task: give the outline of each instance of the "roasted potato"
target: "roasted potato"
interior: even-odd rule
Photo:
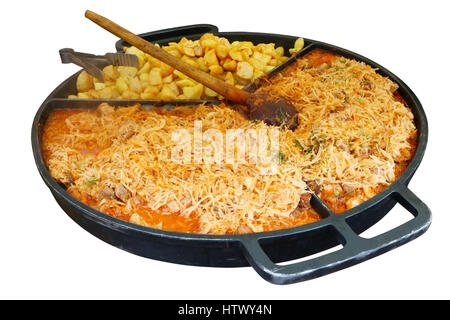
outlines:
[[[77,80],[77,95],[70,95],[69,98],[100,99],[204,99],[222,97],[212,90],[205,87],[178,71],[134,47],[125,48],[126,53],[136,55],[139,60],[140,68],[121,66],[106,66],[103,70],[105,82],[101,83],[86,72],[81,72]],[[261,43],[256,45],[249,41],[235,41],[231,43],[225,38],[207,33],[197,40],[181,39],[178,43],[172,42],[162,48],[162,49],[201,70],[209,73],[221,79],[230,84],[241,88],[263,75],[288,58],[284,54],[284,47],[277,47],[272,43]],[[292,55],[302,49],[304,45],[304,40],[300,37],[289,51]]]

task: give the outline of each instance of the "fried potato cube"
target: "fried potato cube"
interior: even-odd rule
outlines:
[[[215,49],[216,48],[218,43],[217,42],[215,39],[205,39],[200,41],[202,47],[206,49],[209,48]]]
[[[262,44],[261,48],[262,50],[260,51],[264,54],[272,56],[272,57],[276,57],[275,44],[273,43],[269,43],[267,44]]]
[[[164,77],[165,77],[173,73],[174,69],[174,68],[166,64],[161,62],[160,66],[161,72],[161,76]]]
[[[141,75],[143,73],[148,73],[150,71],[151,67],[149,62],[147,60],[142,67],[138,70],[138,75]]]
[[[199,42],[197,41],[196,40],[195,46],[193,48],[195,56],[199,57],[202,56],[203,56],[203,49]]]
[[[171,83],[173,80],[173,74],[171,74],[167,76],[162,79],[162,82],[165,83]]]
[[[229,50],[230,52],[230,47],[228,47],[222,44],[218,44],[216,48],[216,53],[219,58],[219,59],[223,60],[223,59],[227,58],[228,54]]]
[[[181,79],[188,79],[190,78],[179,71],[178,70],[174,70],[174,75]]]
[[[111,87],[106,87],[98,91],[99,97],[99,99],[112,99],[113,95],[113,91],[112,91]]]
[[[98,83],[94,83],[94,89],[96,90],[100,90],[104,88],[105,88],[105,83],[97,82]]]
[[[124,66],[120,66],[116,68],[120,76],[121,77],[126,79],[127,78],[131,78],[137,75],[138,69],[134,67]]]
[[[263,64],[267,65],[272,60],[272,56],[265,54],[261,54],[260,60],[264,63]]]
[[[262,60],[255,58],[257,57],[252,57],[248,62],[257,70],[263,70],[265,67],[265,65]],[[256,53],[258,53],[257,51]]]
[[[294,46],[294,48],[290,49],[289,50],[289,51],[291,54],[292,55],[298,52],[303,49],[304,45],[304,40],[303,38],[299,38],[295,41]]]
[[[160,85],[162,82],[162,78],[161,69],[159,68],[152,68],[149,74],[149,80],[148,80],[151,85]]]
[[[183,90],[183,94],[186,98],[187,99],[200,99],[202,95],[203,91],[203,85],[199,84],[196,85],[192,87],[184,87]]]
[[[116,87],[120,94],[122,94],[126,91],[129,90],[128,84],[124,78],[120,77],[119,77],[116,82]]]
[[[304,46],[304,40],[303,38],[299,38],[295,41],[294,48],[297,49],[301,50]]]
[[[278,46],[275,50],[276,54],[279,56],[283,56],[284,54],[284,49],[281,45],[279,48]]]
[[[229,48],[231,48],[231,45],[228,39],[223,37],[220,37],[218,40],[218,44],[223,45]]]
[[[172,83],[167,84],[172,91],[178,96],[180,93],[179,89],[175,82],[170,82]]]
[[[143,93],[141,93],[141,98],[144,99],[155,99],[158,95],[160,91],[159,87],[150,85],[146,87]]]
[[[185,45],[182,46],[183,53],[187,56],[191,57],[195,57],[196,56],[195,53],[194,48],[191,46],[189,46],[185,44]]]
[[[244,61],[245,62],[239,62],[237,65],[237,71],[236,73],[239,78],[246,80],[250,80],[252,77],[254,72],[254,68],[249,63]]]
[[[200,40],[200,42],[203,40],[209,39],[213,39],[213,40],[217,37],[211,33],[206,33],[202,35],[199,40]]]
[[[202,71],[207,72],[208,70],[208,66],[207,66],[205,61],[203,57],[199,57],[196,61],[199,67]]]
[[[179,47],[178,43],[174,42],[169,42],[168,45],[168,47],[173,48],[178,48]]]
[[[225,70],[230,71],[235,71],[237,67],[237,63],[236,61],[231,59],[227,59],[222,66]]]
[[[111,88],[107,87],[99,90],[89,90],[89,96],[93,99],[111,99],[112,93],[112,92]]]
[[[233,74],[231,72],[227,72],[224,79],[225,82],[231,85],[235,85],[235,80]]]
[[[276,59],[271,59],[269,63],[269,65],[274,67],[281,63],[281,57],[280,60]]]
[[[205,62],[208,67],[212,65],[219,65],[219,63],[216,54],[215,49],[210,49],[212,50],[209,50],[205,53],[204,58]]]
[[[77,78],[77,80],[76,84],[78,92],[86,92],[93,88],[94,88],[94,84],[93,77],[85,71],[83,70],[79,75]]]
[[[109,87],[111,88],[111,99],[119,99],[120,97],[120,93],[117,88],[116,86]]]
[[[151,68],[161,68],[161,61],[160,61],[157,59],[149,55],[147,58],[148,63],[149,61],[150,67]]]
[[[141,96],[137,93],[129,90],[124,92],[123,92],[121,97],[123,98],[121,99],[130,99],[128,100],[135,99],[139,99],[140,97]]]
[[[210,97],[210,98],[217,97],[218,95],[218,93],[214,91],[213,90],[206,87],[205,86],[204,91],[205,96]]]
[[[264,72],[260,70],[255,70],[253,76],[253,78],[257,78],[262,76],[263,74],[264,76]]]
[[[266,71],[266,73],[271,71],[274,67],[275,66],[270,65],[269,66],[265,66],[264,71],[265,73]]]
[[[221,66],[217,65],[213,65],[209,67],[210,73],[213,75],[222,75],[224,72],[223,68]]]
[[[196,60],[193,59],[186,56],[184,56],[183,55],[182,60],[185,62],[196,68],[199,68],[200,67]]]
[[[253,51],[250,47],[246,45],[242,45],[240,48],[240,51],[244,59],[244,60],[248,60],[249,57],[253,55]]]
[[[139,75],[139,79],[144,82],[149,82],[149,73],[143,73]]]
[[[182,88],[186,87],[190,87],[195,86],[195,83],[192,81],[188,79],[182,79],[175,82],[176,83],[178,87]]]
[[[107,66],[102,70],[103,72],[104,80],[107,81],[113,81],[113,82],[117,79],[118,73],[114,66],[110,65],[108,66]]]
[[[137,77],[130,79],[129,84],[129,90],[139,94],[143,91],[143,87],[142,86],[141,81],[139,81]]]
[[[78,98],[81,99],[89,99],[92,97],[86,92],[81,92],[78,94]]]
[[[172,99],[176,99],[177,94],[173,91],[169,85],[164,85],[162,88],[162,89],[158,96],[159,99],[168,100]]]
[[[177,49],[174,49],[170,48],[166,50],[168,53],[178,58],[181,58],[182,57],[182,53]]]
[[[144,63],[145,59],[145,53],[139,49],[133,46],[131,47],[130,47],[125,50],[126,54],[133,54],[137,56],[141,67]]]
[[[239,61],[243,61],[243,57],[241,52],[237,49],[236,48],[232,48],[229,52],[229,55],[232,59],[241,62]]]
[[[180,46],[184,45],[184,44],[189,42],[191,40],[189,40],[185,37],[181,37],[183,38],[179,41],[178,46]]]

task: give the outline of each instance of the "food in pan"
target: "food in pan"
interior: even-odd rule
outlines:
[[[288,99],[299,111],[299,125],[293,137],[295,143],[301,153],[299,156],[309,159],[309,166],[302,168],[302,175],[309,185],[334,212],[341,212],[351,208],[374,196],[395,180],[407,166],[415,151],[417,132],[412,113],[397,93],[398,85],[387,78],[377,74],[375,69],[364,63],[338,56],[325,51],[314,50],[265,82],[259,91],[276,93]]]
[[[205,136],[210,128],[225,135],[227,129],[256,130],[269,130],[268,125],[248,121],[236,111],[224,105],[217,106],[179,107],[172,110],[144,110],[136,106],[117,108],[102,103],[96,111],[81,111],[67,110],[53,112],[48,121],[43,135],[45,160],[53,177],[67,186],[67,191],[76,198],[101,211],[116,217],[147,226],[169,230],[198,233],[210,233],[219,234],[264,231],[300,225],[319,220],[319,215],[311,209],[309,202],[311,196],[299,170],[293,165],[279,159],[279,152],[273,157],[269,154],[268,161],[251,163],[205,162],[196,163],[192,158],[184,163],[175,162],[172,157],[177,144],[172,137],[177,131],[184,130],[183,136],[194,135],[194,121],[201,121],[202,131]],[[204,137],[201,152],[206,153],[211,146]],[[280,150],[288,150],[289,140],[280,140]],[[273,174],[268,174],[272,167],[277,167]],[[258,136],[248,137],[256,140]],[[270,139],[267,148],[271,148]]]
[[[202,99],[220,98],[217,93],[187,77],[176,70],[134,47],[125,48],[126,53],[137,55],[141,64],[139,68],[119,66],[106,66],[103,70],[105,82],[100,82],[83,70],[77,80],[77,95],[69,95],[69,98],[96,99]],[[190,64],[223,80],[230,84],[241,88],[267,72],[287,59],[283,47],[277,47],[272,43],[261,43],[256,45],[249,41],[235,41],[230,43],[226,38],[216,36],[210,33],[206,33],[200,39],[195,41],[182,38],[178,43],[172,42],[161,48]],[[304,44],[303,39],[299,38],[290,52],[292,54],[302,49]]]
[[[85,203],[107,214],[146,226],[182,232],[224,234],[266,231],[295,226],[317,221],[321,218],[310,206],[311,193],[316,193],[334,212],[342,212],[358,205],[377,194],[395,180],[408,164],[415,150],[417,132],[412,114],[396,92],[398,86],[366,64],[315,49],[272,77],[264,79],[259,91],[276,93],[288,99],[299,111],[299,125],[295,131],[278,128],[277,145],[267,143],[264,148],[269,154],[268,161],[262,163],[250,161],[250,147],[263,144],[252,135],[246,135],[246,152],[239,163],[194,161],[180,162],[171,158],[177,145],[173,138],[173,132],[181,132],[180,137],[195,136],[196,121],[202,124],[201,132],[216,132],[203,142],[225,139],[225,131],[241,129],[245,132],[262,129],[268,132],[274,128],[260,122],[246,120],[230,106],[223,104],[216,106],[180,107],[170,110],[156,108],[148,110],[135,106],[115,108],[107,104],[101,104],[96,111],[60,110],[51,114],[44,129],[43,148],[46,163],[52,176],[61,183],[65,184],[69,193]],[[226,153],[226,140],[222,142],[216,150],[206,143],[201,152],[214,154],[218,149]],[[195,159],[195,153],[188,160]]]

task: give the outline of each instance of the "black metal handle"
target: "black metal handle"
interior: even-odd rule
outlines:
[[[208,33],[214,33],[218,32],[218,27],[214,25],[208,24],[197,24],[193,25],[190,25],[171,28],[154,31],[138,35],[151,43],[152,42],[182,36],[187,36]],[[115,47],[118,52],[123,51],[123,46],[130,46],[127,42],[123,40],[116,41]]]
[[[260,238],[247,239],[242,241],[244,252],[248,261],[257,272],[266,280],[275,284],[287,284],[304,281],[337,271],[364,261],[393,249],[418,237],[427,230],[431,222],[431,210],[405,186],[400,185],[393,195],[400,204],[412,214],[414,218],[395,228],[370,239],[366,239],[358,236],[339,215],[335,215],[330,223],[335,227],[342,237],[342,249],[308,260],[288,265],[278,265],[271,261],[259,243]]]

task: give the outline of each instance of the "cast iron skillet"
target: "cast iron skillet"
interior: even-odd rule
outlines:
[[[59,85],[43,103],[37,112],[32,127],[32,148],[39,173],[61,207],[74,221],[95,236],[114,246],[138,255],[158,260],[182,264],[215,267],[238,267],[251,265],[265,280],[277,284],[287,284],[315,278],[356,264],[386,252],[412,240],[424,233],[431,223],[431,213],[428,207],[406,187],[422,160],[427,143],[428,131],[426,116],[418,99],[405,83],[383,67],[364,57],[344,49],[317,41],[305,39],[305,48],[295,56],[301,56],[316,48],[325,50],[366,63],[377,69],[380,74],[390,78],[399,85],[398,92],[413,112],[419,133],[417,150],[410,164],[399,178],[387,188],[371,199],[352,209],[340,214],[335,214],[314,194],[311,200],[312,207],[324,218],[320,221],[302,226],[267,232],[233,235],[205,235],[174,232],[150,228],[127,222],[97,211],[72,197],[50,175],[43,161],[41,149],[42,130],[48,116],[54,109],[95,108],[103,101],[116,106],[124,106],[139,102],[145,107],[163,107],[177,105],[194,105],[204,101],[106,100],[67,100],[67,95],[76,92],[76,73]],[[255,42],[273,42],[284,47],[286,51],[292,47],[297,37],[284,35],[242,32],[218,32],[217,27],[209,25],[193,25],[141,34],[146,39],[163,44],[179,40],[183,36],[193,39],[208,31],[232,40],[246,40]],[[398,227],[370,239],[363,238],[358,235],[375,224],[390,211],[397,201],[412,214],[413,218]],[[311,255],[340,245],[342,249],[313,258],[289,264],[277,264]],[[273,70],[269,76],[277,73],[293,61],[294,57]],[[254,90],[260,85],[256,82],[248,86],[246,90]],[[126,43],[118,41],[116,47],[119,52]]]

